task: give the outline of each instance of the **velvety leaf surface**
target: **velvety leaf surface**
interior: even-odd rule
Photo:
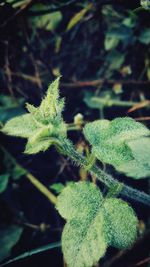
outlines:
[[[34,120],[33,119],[31,114],[24,114],[26,115],[19,116],[12,119],[7,122],[3,128],[3,132],[9,135],[23,137],[23,138],[27,138],[31,136],[36,132],[37,128],[37,126]]]
[[[57,208],[62,217],[68,220],[75,218],[81,218],[86,217],[90,215],[89,213],[94,211],[99,208],[103,200],[102,194],[101,193],[97,187],[93,184],[88,182],[81,182],[77,183],[73,183],[66,186],[65,188],[62,192],[58,197],[57,206]]]
[[[107,221],[110,228],[111,234],[111,238],[110,245],[120,249],[124,249],[130,247],[134,242],[137,236],[137,225],[138,221],[136,216],[133,210],[127,203],[120,199],[113,198],[109,198],[105,200],[104,205],[104,212],[106,217],[105,218]]]
[[[67,221],[62,234],[62,248],[68,267],[91,267],[98,262],[100,258],[104,256],[108,245],[111,245],[118,248],[127,248],[133,244],[136,238],[137,230],[137,219],[134,212],[131,207],[129,207],[127,203],[119,199],[111,198],[104,199],[98,187],[92,183],[86,182],[79,182],[69,185],[63,189],[57,200],[57,208],[59,212]]]
[[[130,118],[124,117],[126,118],[117,118],[112,121],[106,120],[100,120],[89,123],[85,126],[84,130],[84,134],[86,138],[92,146],[92,151],[95,156],[101,161],[112,165],[118,170],[127,173],[125,174],[134,178],[140,178],[145,177],[150,175],[150,171],[146,162],[149,157],[147,154],[146,149],[147,145],[149,146],[150,139],[145,137],[150,135],[150,131],[142,124],[137,122]],[[137,171],[140,167],[143,171]],[[146,143],[144,146],[144,141]],[[142,148],[145,146],[145,149]]]
[[[59,85],[59,77],[49,85],[46,96],[43,99],[39,107],[35,107],[31,104],[27,104],[27,109],[29,113],[12,119],[6,123],[2,130],[5,133],[9,135],[16,136],[29,139],[26,146],[25,153],[32,154],[38,153],[38,152],[47,150],[51,145],[55,143],[54,140],[55,137],[60,140],[66,136],[66,126],[62,118],[62,113],[64,106],[64,100],[59,98],[59,93],[58,89]]]
[[[119,166],[119,170],[122,171],[126,172],[127,175],[131,175],[136,178],[147,177],[150,175],[150,138],[146,137],[140,139],[140,143],[139,140],[136,140],[128,142],[128,145],[132,151],[132,153],[135,159],[125,164]]]
[[[65,226],[62,236],[62,248],[64,255],[64,256],[69,267],[90,267],[97,263],[100,258],[103,257],[106,251],[107,245],[105,234],[103,226],[103,222],[104,218],[102,213],[96,213],[89,221],[79,220],[73,219],[68,222]]]

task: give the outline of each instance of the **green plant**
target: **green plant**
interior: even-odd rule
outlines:
[[[133,210],[129,204],[117,197],[118,195],[127,197],[148,205],[150,205],[150,197],[146,194],[130,187],[118,181],[98,167],[95,163],[96,160],[112,165],[117,170],[133,178],[139,179],[150,175],[150,152],[146,148],[150,146],[150,131],[142,124],[137,122],[130,118],[117,118],[113,121],[105,120],[100,120],[85,124],[83,131],[85,137],[92,146],[92,153],[87,158],[76,150],[71,142],[67,137],[67,124],[63,121],[62,113],[64,106],[64,100],[59,98],[59,78],[57,78],[49,87],[46,95],[38,108],[27,103],[28,113],[9,120],[2,129],[3,133],[18,137],[27,138],[27,144],[25,150],[25,154],[34,154],[46,150],[53,145],[61,153],[67,156],[77,164],[82,166],[92,174],[105,185],[108,191],[104,196],[96,185],[88,181],[84,182],[70,183],[64,188],[59,189],[60,193],[56,202],[56,207],[63,218],[67,220],[62,236],[62,249],[64,253],[65,259],[69,267],[89,267],[94,265],[105,254],[106,250],[109,245],[121,249],[125,249],[132,246],[137,236],[137,230],[138,220]]]

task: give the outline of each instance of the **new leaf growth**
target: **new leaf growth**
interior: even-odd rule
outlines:
[[[31,104],[27,104],[27,109],[29,113],[14,118],[7,122],[2,131],[9,135],[16,136],[24,138],[27,138],[27,142],[26,146],[25,153],[30,154],[34,154],[43,151],[47,150],[51,145],[58,145],[62,138],[66,137],[66,126],[64,122],[62,117],[62,113],[64,106],[64,99],[59,99],[59,78],[57,78],[49,87],[46,95],[42,101],[39,107],[35,107]]]

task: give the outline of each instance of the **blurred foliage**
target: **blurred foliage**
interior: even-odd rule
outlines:
[[[0,147],[0,150],[3,154],[3,163],[5,167],[5,173],[1,174],[0,177],[0,193],[2,193],[6,190],[8,185],[9,179],[9,177],[11,181],[16,181],[22,177],[22,176],[26,174],[26,171],[20,166],[17,163],[9,153],[2,147]]]
[[[0,122],[4,122],[3,123],[12,118],[16,116],[20,115],[24,113],[23,104],[24,106],[24,99],[22,98],[18,98],[16,99],[13,97],[1,94],[0,97]]]
[[[0,248],[1,246],[0,255],[0,261],[1,261],[7,257],[10,256],[12,247],[16,244],[20,237],[22,233],[23,229],[24,228],[14,225],[8,225],[10,226],[1,227],[0,232],[0,237],[1,235],[0,242]]]

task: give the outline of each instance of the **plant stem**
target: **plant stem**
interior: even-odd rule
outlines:
[[[57,200],[56,196],[49,191],[44,185],[31,174],[29,173],[27,173],[26,176],[29,181],[44,195],[48,198],[49,201],[55,205]]]
[[[61,242],[57,242],[50,244],[37,248],[33,249],[30,251],[25,252],[22,254],[3,263],[1,265],[0,263],[0,267],[6,266],[7,265],[11,263],[17,262],[19,260],[24,259],[33,255],[40,253],[44,251],[50,250],[52,249],[61,247]]]
[[[139,104],[139,102],[127,101],[123,101],[110,99],[97,97],[92,97],[91,100],[92,103],[99,104],[106,106],[106,107],[117,106],[129,107]]]
[[[7,157],[12,163],[15,167],[16,166],[22,170],[26,178],[40,191],[43,195],[47,197],[49,201],[55,205],[57,200],[56,196],[49,190],[35,177],[19,164],[13,156],[2,146],[0,146],[1,149]]]
[[[136,80],[117,80],[109,79],[111,80],[103,79],[96,79],[98,80],[84,81],[80,81],[65,83],[66,82],[61,83],[62,86],[68,88],[77,88],[84,87],[86,88],[87,86],[91,87],[95,87],[100,85],[104,83],[113,84],[117,83],[124,84],[129,85],[127,84],[136,85],[149,85],[150,83],[150,81],[144,80],[140,81]]]
[[[121,183],[115,179],[109,174],[108,174],[95,165],[93,165],[88,169],[89,173],[94,174],[98,180],[99,180],[109,188],[114,187],[114,186],[118,187],[122,186],[122,188],[119,195],[129,198],[129,199],[137,201],[149,206],[150,206],[150,196],[147,194],[122,183]],[[85,157],[81,154],[77,152],[72,144],[72,143],[65,139],[61,145],[65,155],[66,155],[74,162],[78,165],[84,167],[86,170],[87,161]]]

